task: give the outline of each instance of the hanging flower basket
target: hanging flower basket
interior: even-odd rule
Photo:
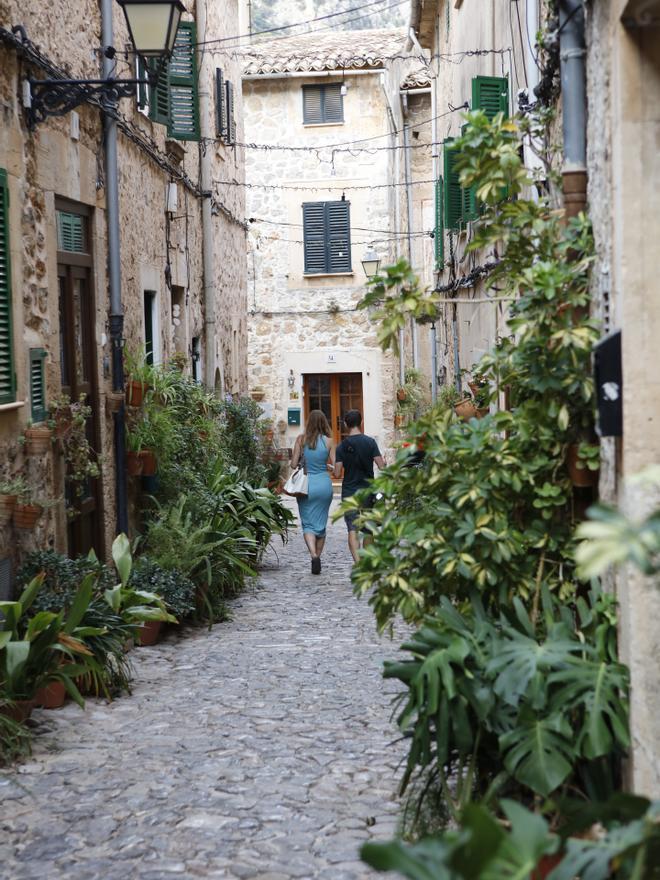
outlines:
[[[129,451],[127,454],[127,471],[129,476],[139,476],[142,474],[143,464],[143,460],[138,452]]]
[[[129,406],[138,407],[142,406],[143,401],[147,391],[150,390],[150,386],[143,382],[135,380],[129,380],[126,385],[126,402]]]
[[[109,414],[119,412],[124,401],[127,395],[120,392],[111,391],[106,394],[106,412]]]
[[[0,495],[0,525],[4,525],[9,522],[12,517],[17,500],[17,495]]]
[[[149,449],[143,449],[138,454],[142,464],[142,468],[141,472],[142,476],[154,476],[157,471],[157,460],[154,451]]]
[[[49,451],[51,447],[52,431],[47,425],[37,425],[26,428],[25,433],[25,450],[28,455],[33,456],[42,455]]]
[[[13,512],[13,520],[15,527],[23,529],[33,529],[41,515],[43,509],[40,505],[22,504],[16,502]]]
[[[467,421],[478,416],[478,411],[476,406],[471,398],[465,398],[465,399],[456,404],[454,408],[456,415],[463,420]]]
[[[573,486],[580,488],[590,488],[598,485],[599,477],[599,470],[592,470],[587,467],[578,467],[579,456],[578,458],[579,445],[573,444],[568,447],[566,459],[566,466]]]
[[[405,389],[403,388],[399,388],[396,393],[397,399],[398,401],[402,402],[406,400],[407,398],[407,393]]]
[[[394,427],[399,428],[406,426],[406,416],[400,413],[396,413],[394,417]]]

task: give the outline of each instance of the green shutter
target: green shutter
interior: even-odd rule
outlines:
[[[9,221],[9,194],[6,170],[0,169],[0,404],[10,403],[14,401],[16,388],[13,358],[11,281],[10,262]]]
[[[47,418],[46,395],[45,372],[45,363],[46,353],[42,348],[30,349],[29,354],[29,380],[31,411],[31,418],[33,422],[39,422],[43,421]]]
[[[434,239],[435,261],[435,267],[438,271],[442,269],[444,264],[444,234],[443,211],[443,179],[441,175],[436,181],[435,186],[435,224]]]
[[[459,180],[459,176],[455,167],[456,151],[452,146],[454,138],[449,138],[444,141],[444,225],[447,230],[456,231],[460,229],[463,213],[463,192]]]
[[[169,67],[169,119],[168,132],[171,137],[180,140],[191,140],[198,141],[200,137],[199,124],[197,63],[196,58],[196,27],[194,22],[182,22],[179,26]]]
[[[215,102],[216,124],[216,136],[222,140],[225,140],[227,135],[227,125],[225,91],[225,82],[222,69],[216,67],[215,82]]]
[[[303,204],[304,269],[305,274],[324,273],[326,270],[326,246],[325,223],[325,204],[321,202]]]
[[[509,86],[508,79],[504,77],[477,76],[472,79],[472,111],[482,110],[491,121],[501,111],[507,118],[509,115]]]
[[[81,215],[70,212],[61,211],[56,212],[57,223],[58,250],[73,253],[86,253],[84,229],[84,219]]]
[[[143,110],[147,107],[149,98],[149,87],[147,83],[143,82],[137,85],[136,97],[138,109]],[[137,79],[145,81],[147,78],[147,69],[142,59],[138,55],[136,69]]]
[[[226,105],[227,127],[226,141],[227,145],[231,145],[235,144],[236,140],[235,103],[234,105],[234,86],[230,81],[226,81]]]
[[[476,185],[462,189],[462,216],[463,224],[478,219],[479,211],[477,206]],[[465,134],[467,127],[467,123],[461,127],[461,135]]]
[[[170,111],[169,100],[168,72],[169,68],[168,62],[163,62],[158,69],[158,76],[156,84],[149,86],[149,116],[154,122],[165,125],[169,124]],[[158,62],[152,61],[150,63],[152,71]]]
[[[326,217],[327,265],[327,271],[331,273],[350,272],[352,268],[351,259],[350,232],[350,202],[343,200],[325,203]]]

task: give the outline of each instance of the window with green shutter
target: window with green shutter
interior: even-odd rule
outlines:
[[[455,139],[449,138],[444,141],[443,149],[444,167],[444,225],[447,230],[456,231],[460,229],[463,215],[463,190],[459,181],[459,175],[455,165],[457,152],[453,144]]]
[[[194,22],[181,22],[178,29],[171,58],[169,64],[169,109],[170,113],[168,131],[170,136],[179,140],[199,140],[200,135],[199,128],[198,85],[196,53],[196,27]]]
[[[509,86],[508,79],[503,77],[477,76],[472,79],[472,111],[483,110],[487,117],[491,120],[500,112],[509,117]]]
[[[46,352],[40,348],[29,350],[29,379],[31,414],[31,418],[33,422],[40,422],[45,420],[48,414],[46,402],[45,366]]]
[[[10,403],[14,401],[16,389],[13,356],[11,278],[10,265],[9,219],[9,196],[7,174],[5,170],[0,169],[0,404]]]
[[[465,223],[478,219],[479,213],[476,192],[476,186],[462,188],[462,221]],[[461,127],[461,135],[465,134],[467,127],[467,123]]]
[[[443,179],[441,175],[436,181],[435,186],[435,223],[434,238],[435,266],[436,270],[442,270],[444,263],[444,234],[443,211]]]
[[[58,250],[61,251],[75,253],[87,253],[86,230],[84,219],[82,215],[71,212],[58,210],[56,213],[58,245]]]
[[[339,123],[344,123],[343,104],[343,99],[340,82],[335,84],[307,85],[302,86],[303,106],[303,121],[304,125]]]
[[[339,201],[307,203],[303,203],[304,274],[322,274],[347,273],[352,272],[350,236],[350,203],[344,200]]]

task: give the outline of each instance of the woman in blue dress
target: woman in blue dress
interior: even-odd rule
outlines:
[[[304,539],[311,557],[311,570],[313,574],[321,574],[321,554],[325,543],[328,514],[333,495],[333,490],[330,473],[334,467],[335,459],[335,444],[331,437],[331,430],[325,415],[321,410],[312,410],[309,414],[304,434],[296,439],[292,455],[291,465],[295,470],[304,454],[305,465],[308,477],[308,497],[298,499],[299,513]]]

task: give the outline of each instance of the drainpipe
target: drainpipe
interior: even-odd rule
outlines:
[[[586,207],[587,174],[586,157],[586,69],[585,24],[582,0],[560,0],[559,12],[560,18],[560,64],[563,118],[564,164],[562,175],[566,216],[570,218],[576,215]]]
[[[201,185],[203,193],[202,206],[202,247],[205,355],[204,382],[208,390],[214,390],[215,384],[217,339],[216,334],[215,261],[212,210],[212,159],[210,150],[202,149],[200,153]],[[196,9],[199,97],[200,131],[203,143],[208,143],[204,139],[214,137],[211,128],[211,103],[210,86],[211,78],[207,71],[207,63],[205,58],[210,59],[209,53],[204,51],[207,27],[205,0],[196,0]],[[224,370],[220,363],[222,392],[224,392]]]
[[[413,241],[412,237],[413,219],[412,186],[410,136],[409,124],[403,123],[404,166],[407,218],[407,239],[408,261],[413,268]],[[419,368],[419,356],[418,329],[415,320],[411,318],[412,360],[414,369]],[[407,98],[404,94],[404,109],[407,109]]]
[[[121,297],[121,279],[117,139],[117,123],[111,114],[104,114],[105,175],[108,252],[109,315],[112,369],[112,387],[114,392],[124,392],[123,346],[123,328],[124,316]],[[114,428],[116,518],[116,533],[128,533],[128,513],[125,432],[125,408],[123,402],[120,410],[113,414]],[[101,0],[102,46],[113,46],[113,0]],[[103,74],[106,79],[113,78],[114,61],[104,56],[103,61]]]

